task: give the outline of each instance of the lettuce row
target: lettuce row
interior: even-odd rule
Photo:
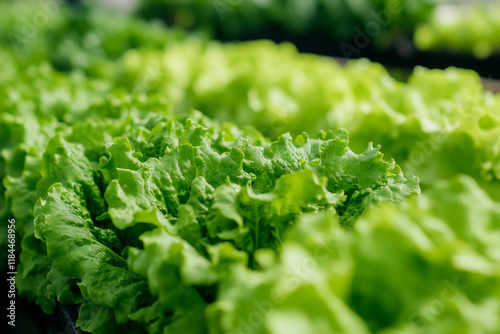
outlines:
[[[359,45],[364,43],[363,35],[377,47],[385,49],[398,44],[398,38],[405,36],[409,39],[414,36],[413,41],[416,47],[423,51],[437,50],[449,53],[464,53],[473,55],[479,59],[484,59],[498,52],[500,47],[498,16],[500,8],[494,1],[470,2],[424,0],[417,0],[410,3],[381,0],[362,0],[354,4],[341,0],[334,3],[322,0],[314,0],[302,5],[288,0],[278,1],[260,2],[256,0],[214,3],[208,0],[196,0],[187,2],[172,0],[146,0],[141,3],[138,13],[147,18],[161,18],[170,25],[190,30],[194,28],[211,30],[217,38],[225,40],[243,40],[257,36],[268,36],[271,29],[283,35],[283,39],[299,41],[303,38],[321,34],[323,40],[329,38],[337,41],[346,58],[360,54]],[[375,29],[378,33],[374,33],[369,29]]]
[[[0,3],[0,37],[0,43],[8,50],[12,50],[17,58],[30,64],[37,64],[43,62],[49,62],[57,69],[61,71],[71,71],[76,69],[94,77],[107,77],[112,76],[114,70],[113,61],[121,57],[127,50],[136,48],[161,49],[166,45],[180,41],[186,38],[184,32],[172,29],[166,29],[165,25],[159,22],[148,22],[132,17],[125,12],[108,10],[91,3],[84,3],[72,6],[63,3],[49,2],[35,6],[29,4],[11,0],[7,0]],[[37,24],[36,18],[41,12],[49,18],[44,24]]]
[[[500,50],[500,40],[498,36],[500,31],[500,25],[496,19],[500,13],[500,6],[494,2],[483,2],[485,3],[465,4],[450,4],[438,6],[434,12],[425,23],[418,27],[415,32],[415,43],[418,48],[424,50],[440,50],[444,49],[456,53],[469,53],[480,59],[484,59],[493,55],[497,55]],[[444,16],[447,20],[442,20]]]
[[[67,39],[58,38],[59,28],[39,33],[23,57],[13,56],[7,48],[0,50],[2,60],[0,75],[0,217],[15,216],[18,222],[22,250],[16,283],[21,295],[33,299],[49,314],[57,304],[81,304],[78,326],[90,332],[220,332],[240,331],[367,332],[421,332],[423,325],[436,332],[497,332],[498,304],[498,211],[494,203],[470,179],[434,184],[436,180],[463,173],[473,176],[490,195],[499,198],[498,112],[499,96],[484,92],[476,73],[453,69],[442,71],[417,69],[406,84],[395,81],[381,66],[361,60],[342,67],[330,60],[297,53],[293,47],[262,42],[223,45],[192,40],[167,47],[164,51],[139,50],[122,53],[142,43],[135,37],[121,45],[115,27],[127,41],[127,22],[116,26],[106,14],[94,20],[91,16],[73,16],[67,26],[84,28],[76,43],[97,41],[84,27],[110,22],[112,40],[101,35],[92,57],[69,46]],[[386,156],[394,157],[406,174],[417,173],[430,193],[402,210],[386,207],[361,214],[370,204],[382,202],[400,203],[417,192],[416,178],[405,179],[394,162],[384,162],[378,149],[365,144],[370,141],[383,145]],[[438,317],[429,317],[428,309],[446,288],[445,281],[466,285],[467,300],[453,300]],[[322,237],[334,235],[339,254],[333,262],[310,275],[299,266],[311,266],[308,255],[336,254]],[[252,125],[278,141],[271,143],[251,127],[240,128],[216,122],[195,113],[187,123],[181,114],[194,106],[218,118]],[[323,132],[314,140],[301,131],[346,127],[351,135],[349,151],[345,132]],[[146,63],[160,63],[146,96],[133,93],[151,79]],[[45,53],[64,50],[63,63]],[[335,227],[340,222],[345,227],[357,226],[351,235]],[[269,300],[288,300],[270,312]],[[164,48],[162,28],[157,43],[146,48]],[[47,24],[47,28],[67,18],[64,14]],[[386,295],[401,297],[395,307]],[[273,293],[283,280],[286,290]],[[87,265],[97,278],[85,273]],[[425,274],[425,283],[414,278]],[[286,129],[295,137],[282,135]],[[378,284],[366,286],[372,278]]]
[[[149,92],[160,94],[173,102],[177,112],[185,111],[184,106],[194,107],[215,118],[234,122],[238,125],[251,124],[267,136],[276,139],[285,129],[295,136],[304,131],[313,132],[324,129],[346,128],[352,137],[351,146],[354,151],[362,151],[369,140],[382,146],[387,157],[395,159],[405,172],[419,177],[424,187],[431,186],[435,181],[461,174],[472,175],[495,199],[500,199],[499,186],[499,157],[500,119],[498,113],[500,95],[485,91],[477,73],[460,69],[433,70],[417,67],[405,83],[397,81],[382,66],[363,59],[349,62],[342,68],[333,60],[310,55],[299,54],[293,45],[287,44],[276,45],[268,41],[262,41],[234,44],[189,40],[162,50],[152,51],[134,50],[125,54],[121,61],[118,83],[130,90],[147,75],[142,63],[157,63],[156,72],[169,73],[158,79]],[[193,68],[192,63],[200,64]]]
[[[72,133],[55,135],[49,142],[41,163],[41,177],[37,184],[38,200],[34,209],[34,232],[33,247],[39,247],[40,256],[30,255],[30,246],[23,251],[22,293],[32,297],[49,312],[55,299],[63,303],[83,303],[79,325],[85,329],[100,332],[98,324],[106,319],[131,328],[147,327],[149,332],[185,330],[202,333],[205,329],[204,314],[206,307],[215,300],[218,283],[235,268],[260,268],[254,256],[256,250],[265,248],[279,252],[287,229],[305,212],[336,212],[345,226],[351,228],[367,206],[381,202],[397,204],[419,193],[418,180],[413,177],[405,180],[397,164],[383,161],[379,149],[371,146],[362,154],[356,156],[347,146],[347,132],[320,132],[318,139],[311,139],[304,134],[294,141],[288,134],[272,144],[249,128],[241,130],[228,124],[221,126],[196,113],[191,116],[205,127],[188,118],[184,124],[154,115],[132,120],[126,117],[106,130],[107,120],[88,122],[85,128],[74,127]],[[92,134],[97,129],[110,132],[101,134],[106,138],[115,138],[112,144],[100,147],[101,157],[84,147],[95,147],[92,141],[78,143],[82,130]],[[36,290],[23,283],[34,277],[36,263],[43,260],[45,265],[36,267],[39,277],[50,280]],[[125,137],[115,136],[120,130]]]
[[[216,38],[227,40],[243,40],[260,36],[271,38],[270,30],[286,39],[291,40],[304,38],[308,39],[318,35],[332,43],[352,42],[359,32],[353,28],[358,27],[369,34],[376,47],[387,48],[401,35],[410,35],[418,24],[426,21],[439,2],[435,0],[415,0],[411,4],[404,2],[393,2],[389,0],[362,0],[355,3],[343,0],[333,2],[325,0],[313,0],[303,3],[287,0],[262,2],[257,0],[223,2],[212,2],[208,0],[195,0],[187,2],[176,0],[143,0],[137,13],[146,18],[160,18],[166,21],[169,25],[181,27],[188,30],[198,29],[213,32]],[[359,53],[358,49],[340,48],[344,51]],[[377,34],[371,33],[375,21]]]
[[[211,187],[215,189],[225,184],[243,187],[251,184],[250,190],[256,194],[265,193],[278,189],[277,181],[284,175],[305,170],[312,170],[320,177],[326,178],[325,195],[311,196],[312,200],[319,201],[322,197],[328,202],[332,194],[345,195],[345,199],[335,205],[345,225],[349,225],[368,203],[374,203],[388,199],[395,203],[419,191],[417,178],[404,179],[400,169],[393,161],[385,163],[379,150],[371,145],[359,156],[348,148],[347,132],[321,132],[318,139],[311,139],[305,134],[299,136],[294,142],[289,134],[284,135],[277,141],[260,147],[252,145],[248,139],[239,139],[232,143],[219,144],[220,138],[212,138],[208,130],[188,120],[183,128],[176,123],[157,124],[150,133],[162,132],[171,133],[172,144],[158,157],[152,157],[142,162],[143,154],[133,150],[132,142],[125,138],[116,138],[114,144],[108,148],[106,155],[100,159],[98,167],[108,185],[104,196],[109,206],[108,214],[118,228],[125,228],[135,223],[132,213],[140,215],[139,219],[149,219],[141,216],[157,213],[144,211],[154,208],[161,213],[175,215],[179,206],[187,201],[191,185],[196,178],[202,178]],[[161,224],[160,220],[152,218],[151,223]],[[311,183],[321,184],[325,182],[319,180]],[[281,186],[288,191],[289,186]]]

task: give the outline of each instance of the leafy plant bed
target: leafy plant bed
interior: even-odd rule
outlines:
[[[38,318],[40,331],[84,331],[92,333],[357,333],[498,333],[500,302],[500,134],[499,95],[485,89],[478,73],[455,68],[440,70],[417,67],[405,82],[394,79],[382,65],[364,59],[351,61],[344,66],[329,58],[299,53],[293,45],[263,41],[222,44],[127,17],[114,17],[96,8],[76,13],[62,6],[60,16],[39,30],[35,39],[20,49],[0,48],[0,213],[2,221],[15,219],[18,257],[16,283],[20,298],[34,301],[41,311],[54,316]],[[0,23],[12,28],[23,16],[0,12],[8,18]],[[18,321],[34,308],[27,302],[20,310]]]

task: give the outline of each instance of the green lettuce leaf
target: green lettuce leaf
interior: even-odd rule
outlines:
[[[35,221],[35,228],[39,237],[46,242],[48,256],[53,262],[54,268],[62,275],[72,277],[80,280],[77,284],[84,298],[90,299],[98,305],[113,309],[117,323],[125,323],[128,319],[128,315],[149,302],[149,296],[146,282],[138,276],[127,270],[126,261],[107,247],[98,242],[92,232],[94,226],[82,196],[84,192],[80,188],[78,193],[73,190],[67,190],[60,184],[55,184],[49,189],[46,200],[40,199],[36,205],[37,217]]]

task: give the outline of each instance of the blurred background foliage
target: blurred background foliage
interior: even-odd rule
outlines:
[[[266,38],[278,41],[291,41],[302,51],[349,58],[366,57],[392,66],[410,68],[417,65],[442,68],[452,65],[474,69],[484,76],[499,76],[500,26],[500,1],[422,0],[335,0],[313,0],[307,1],[289,0],[145,0],[137,4],[137,14],[148,19],[159,18],[170,25],[191,31],[202,30],[220,40],[244,40]]]

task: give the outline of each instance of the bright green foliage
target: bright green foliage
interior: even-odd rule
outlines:
[[[287,133],[272,143],[251,127],[240,129],[230,124],[219,124],[195,112],[181,124],[166,109],[166,102],[157,96],[129,95],[98,79],[90,79],[78,72],[59,73],[46,63],[32,66],[17,80],[14,74],[5,76],[2,92],[2,163],[5,191],[4,214],[15,215],[22,247],[17,283],[20,294],[37,302],[47,312],[53,312],[56,300],[64,305],[84,302],[78,324],[87,331],[100,332],[102,323],[117,331],[123,326],[145,328],[154,333],[196,324],[192,331],[204,331],[204,308],[216,298],[217,285],[233,265],[258,269],[253,253],[258,249],[270,248],[279,253],[283,234],[303,212],[337,211],[345,226],[352,227],[365,208],[375,203],[387,201],[397,204],[419,193],[416,177],[405,179],[396,163],[383,161],[379,149],[371,146],[361,154],[355,154],[347,146],[348,141],[346,132],[321,132],[316,140],[302,133],[295,141]],[[147,246],[149,233],[165,240],[166,258],[152,256],[151,263],[139,259],[156,250]],[[155,279],[155,270],[168,270],[180,295],[170,296],[168,286]],[[8,58],[18,72],[23,65],[22,61]],[[181,280],[175,280],[178,269],[187,275]],[[179,257],[193,259],[180,266]],[[179,241],[188,251],[177,250]]]
[[[304,215],[285,236],[281,254],[277,257],[266,250],[259,251],[255,257],[264,269],[256,273],[243,268],[236,269],[222,282],[218,300],[209,307],[207,313],[211,333],[473,333],[496,333],[500,325],[500,249],[499,245],[500,209],[470,178],[460,177],[448,182],[440,182],[432,191],[400,208],[384,206],[372,210],[359,221],[353,233],[347,233],[338,227],[336,217],[330,214]]]
[[[84,145],[73,141],[79,130],[67,134],[64,140],[59,133],[49,141],[42,160],[41,179],[37,182],[38,200],[34,208],[36,245],[46,247],[48,258],[44,255],[28,257],[22,271],[28,279],[33,277],[30,267],[40,260],[49,262],[36,273],[43,278],[44,270],[49,281],[37,291],[27,286],[21,291],[40,303],[53,305],[54,299],[66,304],[84,302],[80,324],[83,328],[99,333],[98,325],[107,320],[118,325],[146,326],[151,333],[180,330],[202,334],[205,330],[204,309],[216,298],[217,284],[235,268],[259,268],[254,255],[258,249],[281,250],[283,234],[303,213],[325,211],[338,214],[343,225],[351,228],[366,208],[380,202],[398,204],[420,192],[416,178],[405,179],[397,165],[382,160],[382,154],[370,145],[362,155],[355,155],[347,146],[347,133],[320,133],[318,139],[309,139],[304,133],[294,142],[289,135],[283,135],[277,142],[269,143],[259,134],[225,125],[228,135],[216,125],[206,128],[188,119],[185,124],[153,115],[154,122],[137,117],[133,121],[134,127],[127,129],[128,137],[116,137],[113,144],[101,143],[102,156],[96,162],[94,152],[85,151]],[[123,128],[131,120],[127,118],[115,123],[104,136]],[[85,123],[92,129],[102,129],[104,120]],[[27,244],[22,255],[29,256],[30,248]],[[209,122],[197,113],[192,118]],[[161,152],[146,159],[148,152]],[[96,319],[88,320],[89,314],[93,314]],[[259,166],[271,166],[268,170]],[[237,134],[236,141],[231,134]]]
[[[298,1],[292,0],[262,1],[258,0],[143,0],[137,13],[147,18],[161,18],[170,25],[190,29],[206,30],[223,39],[235,40],[267,34],[271,32],[299,38],[316,38],[320,36],[322,40],[344,42],[352,42],[358,31],[368,32],[375,45],[379,47],[388,47],[397,36],[412,33],[416,25],[426,21],[439,1],[433,0],[394,1],[390,0],[360,0],[356,1],[342,0],[333,1],[323,0]]]
[[[159,78],[151,91],[159,93],[174,103],[176,112],[185,112],[185,105],[194,106],[212,117],[235,122],[239,125],[251,124],[271,138],[276,138],[285,129],[298,136],[305,128],[309,131],[344,128],[348,130],[352,138],[351,145],[356,152],[361,152],[369,140],[382,146],[388,157],[394,158],[407,173],[418,175],[424,186],[432,185],[435,181],[463,173],[472,176],[496,199],[500,199],[499,148],[500,133],[499,96],[485,91],[478,75],[474,72],[452,68],[443,71],[417,68],[406,83],[395,81],[382,66],[363,60],[350,62],[343,68],[333,61],[310,55],[299,55],[291,45],[283,44],[278,46],[266,41],[225,45],[195,41],[188,41],[163,51],[151,52],[133,51],[124,56],[120,81],[130,89],[146,76],[142,63],[158,63],[158,73],[169,73],[163,78]]]
[[[81,304],[78,327],[93,333],[335,333],[417,333],[423,330],[432,333],[498,333],[499,323],[499,206],[485,192],[499,199],[499,96],[484,92],[476,73],[458,70],[432,71],[418,68],[407,83],[396,82],[380,65],[361,60],[342,67],[330,60],[310,55],[299,55],[293,47],[265,42],[225,45],[193,39],[172,44],[177,34],[133,19],[117,22],[96,9],[86,9],[80,17],[61,6],[61,15],[39,30],[32,43],[24,44],[20,54],[0,47],[0,205],[0,219],[15,217],[21,256],[16,281],[20,296],[34,300],[48,314],[59,304]],[[443,312],[429,315],[427,306],[441,298],[448,281],[468,288],[452,296],[445,290]],[[421,197],[418,182],[413,173],[424,180],[427,194]],[[16,19],[0,10],[8,19],[0,22],[11,28]],[[466,173],[476,180],[461,176],[446,182],[435,181]],[[92,45],[103,52],[84,52]],[[190,109],[199,108],[214,120]],[[379,144],[391,159],[384,160]],[[157,65],[151,73],[144,64]],[[61,39],[59,29],[70,31]]]
[[[500,5],[494,1],[490,2],[485,2],[457,4],[449,4],[437,7],[432,16],[421,26],[416,29],[415,36],[415,43],[417,47],[423,50],[441,50],[445,49],[457,53],[470,53],[480,59],[489,57],[493,54],[500,52],[500,24],[497,18],[500,14]]]
[[[56,0],[21,2],[13,0],[8,0],[0,2],[0,43],[7,48],[15,52],[16,56],[24,60],[33,61],[50,61],[56,69],[63,71],[78,69],[92,76],[113,76],[113,63],[109,61],[120,58],[127,50],[136,48],[153,49],[160,49],[169,44],[183,39],[185,34],[179,31],[171,30],[166,30],[164,25],[158,22],[150,23],[135,19],[124,13],[98,8],[91,3],[79,4],[76,8],[72,8]]]

